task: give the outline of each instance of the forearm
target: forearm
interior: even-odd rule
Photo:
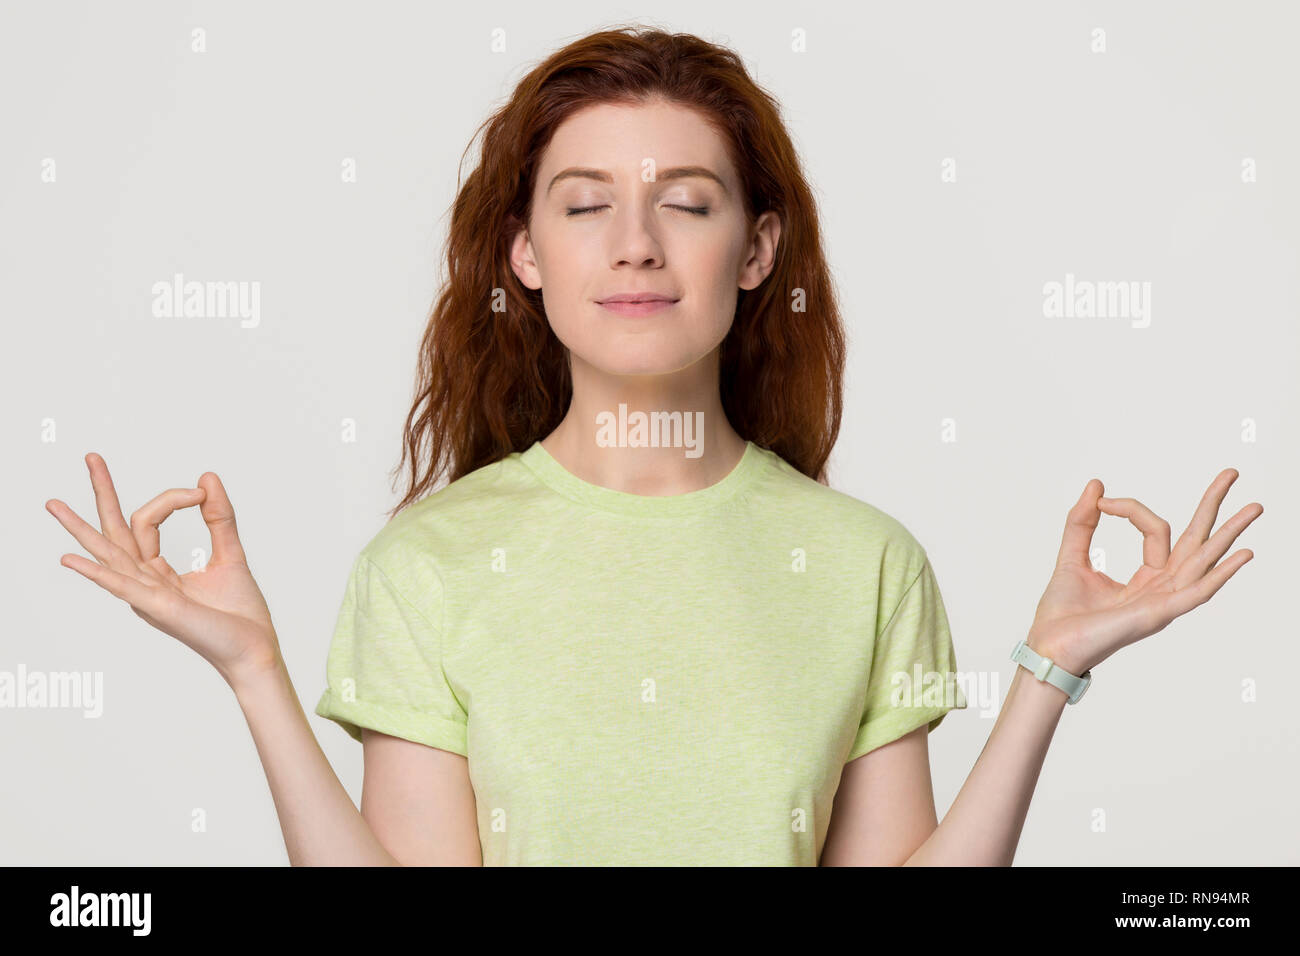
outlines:
[[[1030,802],[1052,737],[1068,698],[1062,690],[1039,680],[1017,664],[1011,686],[986,745],[944,819],[903,865],[980,866],[1011,866]]]
[[[379,842],[331,767],[312,731],[282,660],[278,667],[230,682],[251,732],[271,790],[291,866],[351,866],[400,865]]]

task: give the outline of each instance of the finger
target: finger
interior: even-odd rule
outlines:
[[[150,577],[145,577],[146,571],[137,564],[134,558],[88,523],[83,520],[65,503],[57,499],[50,499],[46,504],[46,508],[81,545],[100,562],[141,581],[149,581]],[[147,575],[156,576],[150,570]]]
[[[178,590],[182,588],[181,576],[161,557],[157,556],[145,562],[144,566],[152,571],[163,581],[171,585]]]
[[[103,457],[91,451],[85,457],[94,491],[101,528],[105,536],[133,557],[139,557],[131,531],[123,515],[115,488]]]
[[[60,563],[80,573],[106,590],[125,601],[134,608],[145,612],[156,618],[165,620],[171,616],[174,610],[175,593],[166,589],[153,587],[112,569],[108,568],[75,554],[64,554]]]
[[[1177,542],[1171,555],[1171,562],[1175,570],[1206,542],[1217,518],[1219,508],[1229,489],[1239,475],[1236,469],[1229,468],[1219,473],[1204,494],[1191,521]]]
[[[1191,586],[1222,558],[1238,537],[1263,511],[1262,505],[1256,502],[1246,506],[1229,520],[1207,541],[1192,555],[1180,565],[1173,579],[1174,587],[1181,588]]]
[[[209,529],[212,541],[212,554],[209,564],[228,563],[246,564],[246,557],[238,536],[233,507],[221,481],[215,473],[207,472],[198,479],[198,485],[206,491],[206,495],[200,506],[200,511]]]
[[[146,562],[160,555],[159,525],[177,509],[192,506],[202,501],[206,493],[202,488],[173,488],[161,493],[134,512],[130,520],[130,527],[139,551],[140,560]]]
[[[1058,555],[1058,565],[1075,564],[1091,567],[1089,552],[1093,534],[1098,525],[1100,514],[1096,503],[1104,488],[1100,480],[1094,478],[1088,482],[1081,496],[1068,513],[1061,546]]]
[[[1170,557],[1170,524],[1134,498],[1114,498],[1100,497],[1098,501],[1098,508],[1104,513],[1128,518],[1143,534],[1143,563],[1153,568],[1162,569]]]
[[[1237,570],[1254,557],[1253,552],[1248,549],[1244,549],[1235,553],[1197,581],[1196,583],[1172,593],[1165,606],[1173,617],[1177,617],[1208,601]]]

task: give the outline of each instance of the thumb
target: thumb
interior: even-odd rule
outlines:
[[[207,493],[200,505],[200,512],[209,529],[212,542],[212,564],[225,563],[247,564],[246,557],[238,536],[233,507],[221,481],[214,472],[205,472],[196,483]]]
[[[1075,564],[1090,568],[1089,552],[1094,532],[1098,526],[1101,513],[1096,502],[1105,488],[1101,479],[1093,478],[1086,485],[1079,499],[1069,511],[1056,565]]]

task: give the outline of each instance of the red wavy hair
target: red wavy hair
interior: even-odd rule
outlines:
[[[414,403],[406,420],[400,469],[409,461],[409,489],[390,517],[427,493],[445,470],[450,482],[547,436],[562,420],[572,393],[567,351],[549,327],[539,291],[529,290],[515,276],[508,257],[513,236],[528,223],[537,168],[554,132],[571,113],[597,103],[635,104],[659,97],[699,112],[721,135],[743,188],[748,225],[763,211],[775,210],[782,226],[771,273],[753,290],[739,290],[734,322],[719,348],[721,403],[738,435],[774,452],[804,474],[826,484],[825,463],[838,436],[846,342],[837,300],[824,254],[816,206],[775,99],[752,80],[737,53],[692,35],[628,25],[587,35],[558,50],[523,78],[508,101],[480,125],[465,152],[484,133],[478,167],[458,187],[445,246],[447,274],[422,338]]]

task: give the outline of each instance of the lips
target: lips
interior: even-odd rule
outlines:
[[[641,293],[623,293],[598,301],[599,306],[606,311],[630,318],[638,318],[658,315],[674,307],[678,299],[655,293],[639,292]]]
[[[640,293],[631,292],[627,293],[621,293],[597,300],[599,304],[626,303],[675,302],[676,298],[672,296],[655,293]]]

